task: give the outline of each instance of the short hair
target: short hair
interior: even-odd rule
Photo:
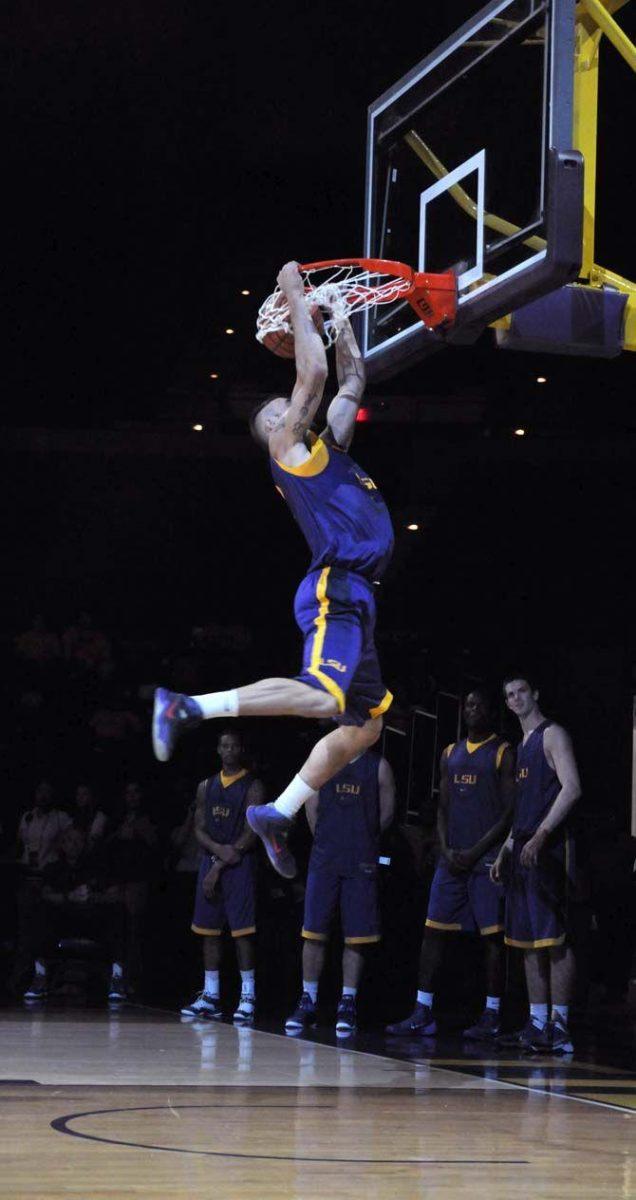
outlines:
[[[242,746],[244,743],[244,736],[242,731],[239,727],[225,726],[220,731],[218,735],[218,740],[219,742],[223,736],[232,736],[238,739]]]
[[[257,403],[252,410],[249,419],[249,429],[254,440],[258,440],[258,436],[256,432],[256,420],[261,411],[269,405],[273,401],[279,399],[286,399],[279,392],[269,394],[262,400]]]
[[[494,714],[496,706],[492,689],[488,685],[480,684],[476,684],[473,686],[468,686],[465,691],[463,699],[464,704],[468,695],[473,694],[480,696],[490,714]]]
[[[508,671],[504,676],[502,683],[503,693],[505,697],[507,685],[515,680],[521,680],[525,681],[533,692],[538,690],[538,685],[534,673],[529,673],[523,670],[516,671]]]

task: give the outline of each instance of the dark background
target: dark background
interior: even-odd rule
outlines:
[[[297,649],[289,605],[307,556],[236,416],[244,400],[289,384],[289,368],[259,348],[253,337],[255,312],[285,258],[316,258],[361,250],[366,111],[368,103],[479,7],[475,2],[419,8],[404,3],[220,6],[134,2],[127,4],[14,5],[12,34],[3,50],[9,136],[5,145],[6,279],[10,297],[1,487],[5,519],[4,595],[9,635],[41,608],[60,628],[83,605],[113,634],[178,644],[198,621],[247,623],[259,648],[252,662],[266,672],[293,670]],[[543,681],[545,706],[573,729],[584,768],[587,804],[628,824],[632,634],[634,371],[629,356],[603,361],[497,353],[488,331],[476,346],[444,352],[370,393],[371,421],[360,426],[355,452],[386,493],[397,527],[397,552],[380,611],[388,682],[408,704],[471,674],[497,681],[510,662],[530,663]],[[600,106],[597,260],[632,278],[636,275],[629,195],[634,182],[624,142],[633,106],[633,76],[611,47],[603,45]],[[161,675],[161,655],[149,653],[138,682]],[[515,116],[502,99],[502,136],[515,137]],[[634,34],[629,7],[618,18]],[[214,677],[211,688],[242,682]]]

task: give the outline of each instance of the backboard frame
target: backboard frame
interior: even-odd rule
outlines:
[[[577,277],[581,268],[583,205],[583,158],[573,147],[573,100],[575,48],[575,0],[536,0],[529,21],[545,10],[550,30],[546,76],[547,91],[543,135],[545,141],[544,220],[546,246],[519,266],[460,297],[456,322],[448,332],[433,332],[420,325],[407,328],[378,345],[369,345],[369,315],[365,314],[361,332],[363,352],[369,378],[389,377],[449,343],[471,344],[490,322]],[[374,238],[374,194],[376,133],[378,118],[488,23],[512,7],[516,0],[492,0],[371,104],[368,111],[364,246],[365,256],[372,256],[380,250]],[[450,186],[450,175],[428,189],[429,199]],[[420,201],[420,221],[425,214],[426,202]],[[450,174],[466,172],[468,161]],[[413,264],[417,269],[425,269],[421,262]],[[477,176],[483,188],[483,172]],[[422,243],[422,227],[420,223],[420,255]]]

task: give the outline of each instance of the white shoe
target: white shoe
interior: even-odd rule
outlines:
[[[191,1003],[181,1008],[181,1015],[185,1017],[191,1017],[216,1020],[222,1018],[222,1010],[220,1004],[219,998],[211,996],[204,992],[200,992]]]
[[[255,998],[253,993],[242,993],[240,999],[239,1004],[233,1015],[233,1020],[238,1024],[248,1024],[253,1022],[255,1011]]]

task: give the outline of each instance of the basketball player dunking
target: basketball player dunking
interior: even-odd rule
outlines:
[[[523,738],[517,749],[515,802],[512,829],[490,872],[495,881],[509,875],[506,893],[505,942],[523,950],[530,1011],[529,1019],[524,1029],[501,1040],[528,1050],[568,1053],[573,1049],[568,1026],[568,1007],[573,985],[575,965],[573,952],[567,941],[567,910],[568,884],[573,872],[573,846],[568,817],[581,792],[578,770],[570,738],[565,729],[543,716],[538,703],[539,693],[525,675],[510,676],[503,682],[507,707],[519,718]]]
[[[392,696],[383,685],[374,640],[375,614],[374,584],[380,580],[393,552],[393,531],[388,510],[375,484],[347,454],[365,386],[363,362],[350,325],[346,323],[335,346],[339,390],[327,409],[327,427],[319,438],[309,431],[321,402],[328,373],[325,347],[304,300],[303,282],[296,262],[289,262],[280,271],[277,281],[288,302],[294,337],[296,380],[291,397],[270,397],[252,414],[251,429],[256,441],[268,452],[274,482],[308,541],[312,556],[309,571],[296,592],[295,617],[305,640],[302,670],[295,679],[271,678],[241,688],[192,697],[156,689],[153,723],[153,744],[158,760],[169,760],[179,732],[210,718],[292,715],[310,718],[336,718],[339,727],[321,739],[288,787],[274,803],[248,808],[247,819],[252,829],[262,838],[272,865],[280,874],[293,878],[297,867],[286,843],[294,815],[334,775],[378,740]]]

